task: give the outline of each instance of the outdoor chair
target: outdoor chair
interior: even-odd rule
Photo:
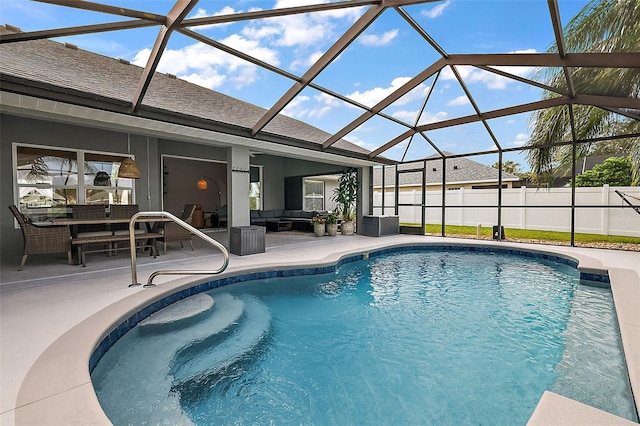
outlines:
[[[9,208],[18,222],[22,230],[24,246],[23,255],[18,270],[22,270],[28,256],[34,254],[49,254],[67,252],[68,260],[69,264],[73,264],[71,248],[71,236],[68,226],[39,226],[32,223],[30,219],[23,215],[15,205],[11,205]]]
[[[104,205],[71,205],[73,219],[106,219],[106,210]],[[83,225],[78,225],[77,234],[78,237],[89,236],[96,236],[111,235],[111,232],[106,224],[85,224]]]
[[[158,231],[163,236],[159,239],[163,241],[163,250],[166,255],[167,244],[171,242],[180,242],[182,248],[184,248],[183,241],[188,241],[192,251],[194,250],[191,232],[174,222],[165,222],[163,229]],[[184,208],[179,217],[179,218],[190,225],[192,222],[193,214],[196,208],[196,204],[185,204]]]
[[[75,219],[106,219],[106,210],[104,205],[72,205],[72,217]],[[77,225],[77,229],[74,233],[73,237],[95,237],[108,236],[112,235],[112,232],[106,223],[104,224],[89,224]],[[107,246],[109,256],[111,255],[111,243],[101,244]]]
[[[139,212],[139,206],[136,204],[132,205],[110,205],[110,218],[119,219],[130,219],[135,214]],[[125,223],[121,224],[111,224],[111,229],[114,235],[129,235],[129,224]],[[134,233],[137,234],[142,234],[147,231],[140,229],[140,224],[136,222]],[[116,255],[118,251],[118,243],[116,241],[113,246]],[[140,244],[144,244],[144,242],[140,240]]]

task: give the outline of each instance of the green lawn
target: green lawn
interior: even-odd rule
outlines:
[[[505,236],[507,240],[508,238],[519,239],[553,241],[570,241],[570,233],[566,232],[545,231],[535,230],[528,230],[505,228]],[[595,243],[599,242],[603,243],[640,244],[640,237],[615,236],[594,234],[585,234],[575,233],[575,242],[591,243]],[[445,228],[446,235],[470,235],[475,236],[477,232],[477,228],[472,226],[461,226],[447,225]],[[441,225],[425,225],[425,232],[428,234],[434,234],[441,235]],[[492,238],[492,227],[481,227],[481,237]],[[416,226],[408,224],[400,224],[403,226]]]

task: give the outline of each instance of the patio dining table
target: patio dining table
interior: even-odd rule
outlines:
[[[85,252],[84,246],[93,243],[109,243],[123,240],[123,236],[117,237],[115,235],[111,236],[83,237],[78,237],[78,229],[79,225],[96,225],[127,224],[130,222],[130,218],[93,218],[89,219],[69,218],[53,218],[49,221],[54,225],[65,225],[69,227],[72,239],[72,245],[77,246],[77,260],[82,266],[86,266]],[[151,248],[150,255],[157,256],[157,251],[155,248],[155,239],[162,236],[155,230],[157,225],[163,222],[170,222],[172,219],[161,217],[151,217],[139,216],[136,221],[146,223],[146,232],[142,234],[136,234],[136,240],[147,238],[147,241],[152,240],[153,244],[148,242],[144,245]]]
[[[48,221],[54,225],[66,225],[71,227],[72,238],[77,236],[77,229],[78,225],[99,225],[103,224],[107,225],[112,224],[126,224],[130,222],[130,218],[108,218],[85,219],[71,218],[52,218]],[[161,222],[170,222],[172,219],[160,217],[146,217],[142,216],[138,217],[137,222],[142,222],[146,223],[148,233],[153,229],[155,224]]]

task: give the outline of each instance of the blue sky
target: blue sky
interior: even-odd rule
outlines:
[[[475,0],[442,0],[403,8],[448,53],[488,53],[545,52],[553,43],[554,39],[546,0],[493,1]],[[438,59],[439,55],[394,9],[389,9],[316,78],[315,83],[370,107]],[[191,28],[211,38],[299,76],[364,12],[365,8],[349,8],[319,14],[290,16],[212,26]],[[268,108],[293,85],[291,80],[204,45],[182,34],[174,33],[170,39],[158,70],[263,107]],[[432,96],[418,122],[427,123],[473,114],[473,107],[450,69],[445,68],[435,83],[431,78],[389,107],[384,112],[409,124],[415,124],[426,93],[433,84]],[[125,19],[116,16],[21,0],[0,0],[0,23],[13,25],[27,31],[118,21]],[[485,111],[540,100],[541,90],[475,68],[457,67],[479,109]],[[57,39],[106,56],[126,59],[137,65],[144,66],[157,35],[157,27],[143,29],[101,33]],[[340,129],[362,114],[361,110],[311,88],[307,88],[282,112],[331,133]],[[469,125],[429,132],[428,137],[444,151],[463,153],[495,149],[494,144],[481,122]],[[301,5],[318,1],[272,0],[245,1],[201,0],[188,17],[195,17]],[[374,118],[345,138],[368,149],[374,149],[402,133],[406,128],[383,118]],[[503,148],[521,146],[528,138],[528,113],[517,116],[489,121],[490,127]],[[110,1],[106,4],[166,15],[173,5],[172,0]],[[586,4],[585,0],[558,0],[563,26]],[[423,138],[415,138],[406,154],[406,159],[422,158],[435,152]],[[400,160],[406,149],[405,141],[383,155]],[[535,70],[527,67],[517,67],[505,70],[523,76],[531,76]],[[522,155],[506,154],[504,159],[519,162],[523,170],[529,169]],[[474,158],[489,165],[497,162],[497,155]]]

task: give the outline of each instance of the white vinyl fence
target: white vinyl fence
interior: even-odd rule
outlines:
[[[606,185],[602,187],[576,188],[575,232],[596,234],[640,237],[640,215],[625,203],[615,190],[628,195],[627,199],[636,206],[640,206],[640,187],[610,187]],[[538,189],[522,187],[517,189],[502,189],[502,226],[508,228],[570,232],[571,222],[571,188]],[[475,226],[480,224],[484,227],[497,225],[498,209],[498,191],[494,189],[461,189],[446,191],[446,203],[445,224],[450,225]],[[442,213],[442,193],[438,191],[427,191],[426,224],[440,224]],[[400,206],[399,211],[400,223],[421,224],[421,206]],[[388,187],[385,197],[385,212],[379,207],[374,208],[373,215],[394,214],[395,194]],[[422,195],[419,191],[404,191],[400,190],[399,204],[420,204]],[[374,206],[382,206],[381,191],[377,189],[374,193]],[[608,206],[611,208],[588,208],[579,206]],[[539,206],[567,206],[562,208],[538,207]],[[477,206],[469,208],[458,208],[461,206]]]

